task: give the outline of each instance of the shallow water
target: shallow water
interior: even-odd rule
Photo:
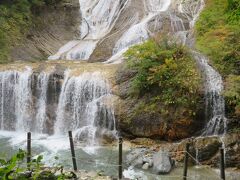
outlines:
[[[102,172],[106,175],[117,177],[118,171],[118,149],[117,144],[101,147],[88,147],[81,145],[75,145],[77,164],[79,169],[89,171]],[[43,160],[45,164],[49,166],[58,165],[63,165],[65,169],[72,169],[72,163],[71,154],[69,146],[69,141],[67,136],[51,136],[35,134],[32,134],[32,155],[34,156],[42,154],[44,158]],[[26,133],[20,133],[4,131],[0,131],[0,158],[8,158],[17,152],[19,148],[26,149]],[[175,168],[170,174],[166,175],[155,175],[148,172],[131,168],[124,164],[124,170],[123,174],[127,177],[131,179],[148,180],[163,180],[182,179],[183,168]],[[198,166],[189,168],[188,173],[189,178],[187,179],[202,180],[209,179],[214,180],[220,179],[219,172],[218,170]],[[235,180],[240,179],[240,174],[226,173],[227,179],[231,180]],[[125,157],[126,152],[125,150],[124,155]]]

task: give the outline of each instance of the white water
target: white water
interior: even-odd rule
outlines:
[[[171,0],[143,0],[144,4],[145,16],[140,20],[136,15],[135,21],[131,27],[126,31],[116,43],[112,53],[113,55],[110,59],[105,62],[108,63],[116,63],[122,62],[118,60],[122,55],[123,53],[127,51],[128,48],[134,45],[139,44],[145,41],[150,37],[149,33],[148,24],[152,19],[161,13],[168,10],[169,7],[171,3]]]
[[[57,118],[56,123],[54,129],[56,134],[61,134],[66,133],[69,129],[73,130],[79,140],[87,140],[88,144],[96,144],[98,139],[104,131],[109,130],[115,131],[115,121],[113,109],[111,102],[108,102],[112,96],[111,93],[110,87],[107,81],[105,80],[100,72],[88,73],[84,73],[78,77],[69,77],[68,71],[65,75],[65,77],[63,85],[63,89],[60,94],[58,107],[57,112]],[[71,119],[71,121],[66,121],[67,119]]]
[[[65,45],[59,49],[59,50],[56,54],[49,57],[48,59],[53,60],[61,59],[72,60],[88,60],[93,52],[99,40],[109,33],[114,25],[120,13],[123,6],[124,6],[125,0],[91,0],[93,1],[85,0],[79,0],[80,6],[80,12],[82,21],[81,25],[79,29],[81,35],[80,40],[74,40],[69,42]]]
[[[25,68],[27,69],[23,72],[12,71],[0,72],[0,82],[1,92],[0,96],[1,108],[0,114],[1,124],[1,130],[7,130],[26,131],[30,130],[31,126],[31,115],[32,101],[31,94],[32,96],[31,89],[31,78],[32,70],[29,68]]]
[[[46,116],[47,95],[49,79],[49,74],[42,72],[37,78],[37,88],[39,95],[38,93],[37,111],[36,117],[35,130],[39,133],[44,133],[47,128],[46,125],[47,114]]]
[[[16,130],[19,131],[29,131],[31,127],[31,110],[32,106],[31,89],[31,77],[32,71],[30,68],[26,68],[28,69],[24,72],[17,75],[15,80],[14,80],[16,84],[14,88],[15,88],[14,91],[15,97],[14,97],[16,109],[15,110],[17,122],[16,123]]]
[[[216,135],[220,133],[224,133],[226,130],[226,123],[227,119],[225,117],[225,104],[224,99],[222,95],[223,87],[223,82],[222,78],[219,73],[214,70],[208,63],[208,59],[204,56],[203,55],[196,52],[194,52],[195,59],[197,60],[204,73],[205,77],[205,90],[206,114],[206,118],[210,120],[208,122],[203,133],[203,135]]]

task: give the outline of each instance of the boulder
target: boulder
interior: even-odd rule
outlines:
[[[170,172],[172,169],[172,161],[168,153],[169,152],[167,152],[160,150],[160,151],[153,155],[153,172],[157,174],[166,174],[170,173]]]
[[[144,163],[143,159],[145,152],[146,154],[147,149],[145,148],[136,148],[130,152],[126,157],[126,160],[129,165],[136,167],[142,167],[142,166]]]
[[[142,167],[143,170],[148,170],[150,166],[149,167],[149,163],[145,163]]]
[[[202,162],[210,159],[219,152],[219,149],[222,145],[218,137],[200,137],[202,138],[197,138],[195,141],[195,147],[198,151],[198,161]]]

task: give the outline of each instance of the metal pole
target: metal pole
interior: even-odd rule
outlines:
[[[31,164],[30,166],[31,160],[31,132],[28,132],[27,135],[27,164],[28,170],[30,170]]]
[[[71,151],[73,165],[74,171],[77,171],[77,166],[75,154],[74,145],[72,135],[72,131],[69,131],[68,134],[69,134],[69,138]]]
[[[183,180],[187,180],[187,173],[188,167],[188,163],[189,153],[188,155],[189,149],[189,143],[187,143],[185,149],[185,154],[184,165]]]
[[[224,149],[222,148],[220,148],[220,170],[221,174],[220,172],[221,178],[221,180],[225,180],[225,166],[224,153]]]
[[[121,180],[122,178],[122,141],[123,143],[122,137],[119,137],[119,179]]]

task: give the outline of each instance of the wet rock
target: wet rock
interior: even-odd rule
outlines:
[[[142,169],[147,170],[148,170],[150,166],[149,167],[149,163],[145,163],[144,165],[143,163]]]
[[[234,134],[229,134],[225,136],[222,140],[224,143],[226,153],[224,154],[226,155],[225,159],[226,163],[226,167],[235,167],[240,168],[240,134],[238,133]]]
[[[102,139],[100,139],[102,144],[109,144],[116,140],[116,135],[111,132],[107,131],[107,132],[102,133],[101,138]]]
[[[202,138],[197,138],[195,143],[195,147],[198,151],[198,161],[201,162],[209,159],[215,155],[217,152],[218,154],[219,149],[222,145],[223,144],[219,141],[218,137],[206,137]]]
[[[142,167],[143,163],[144,165],[143,157],[147,150],[147,148],[137,148],[133,150],[126,156],[127,163],[132,166],[136,167],[140,167],[138,168]]]
[[[157,174],[166,174],[170,173],[170,172],[172,169],[172,161],[168,153],[169,152],[165,152],[160,150],[160,151],[155,154],[154,153],[153,160],[153,172]]]

